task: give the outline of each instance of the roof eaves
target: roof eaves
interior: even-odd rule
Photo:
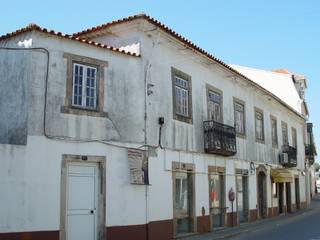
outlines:
[[[134,15],[110,22],[91,28],[82,31],[77,33],[73,34],[73,36],[80,37],[85,37],[85,35],[98,31],[102,30],[111,26],[131,21],[138,19],[144,19],[153,24],[157,26],[161,29],[177,39],[183,43],[187,46],[197,51],[212,60],[218,63],[225,68],[244,79],[249,82],[256,87],[266,93],[272,97],[281,104],[287,108],[300,117],[304,119],[304,117],[298,112],[272,93],[244,75],[228,65],[221,60],[215,57],[186,38],[171,29],[159,21],[150,16],[144,14],[140,14]]]
[[[116,52],[117,52],[131,56],[140,57],[140,54],[138,54],[120,49],[109,45],[98,43],[93,41],[80,38],[73,35],[64,34],[60,32],[56,32],[52,30],[49,30],[45,28],[41,28],[41,27],[35,24],[30,24],[25,27],[17,30],[13,32],[0,36],[0,41],[1,41],[12,38],[18,35],[28,32],[32,31],[36,31],[47,34],[65,39],[71,40],[97,47],[110,50]]]

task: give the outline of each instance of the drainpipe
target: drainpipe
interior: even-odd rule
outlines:
[[[153,55],[155,48],[159,43],[159,39],[160,33],[159,31],[157,37],[156,41],[152,41],[152,46],[151,53],[148,60],[146,62],[144,73],[144,88],[145,92],[144,101],[144,145],[146,146],[148,142],[147,130],[148,110],[148,96],[153,93],[149,91],[149,86],[148,82],[149,70],[150,70],[152,65],[150,61]],[[149,238],[149,231],[148,212],[148,185],[145,185],[145,210],[146,234],[146,239],[148,240]],[[147,153],[147,157],[149,157],[148,152]],[[157,28],[153,30],[158,30],[158,28]]]

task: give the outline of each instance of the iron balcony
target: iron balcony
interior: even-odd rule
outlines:
[[[205,151],[206,153],[215,154],[226,156],[230,156],[235,155],[237,151],[236,146],[236,132],[234,127],[210,120],[209,121],[205,121],[203,122],[204,130],[204,145]]]
[[[305,155],[309,162],[309,166],[310,165],[314,164],[315,160],[315,155],[314,146],[313,146],[310,144],[309,144],[305,146]]]
[[[281,164],[285,167],[296,167],[297,165],[297,150],[296,148],[291,146],[287,144],[286,144],[282,146],[282,152],[280,156],[280,164]]]

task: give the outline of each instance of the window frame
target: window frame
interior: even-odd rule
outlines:
[[[98,67],[87,64],[79,63],[75,61],[73,61],[72,66],[72,73],[73,71],[72,78],[73,82],[72,83],[72,105],[73,107],[82,108],[90,110],[96,110],[98,105],[98,99],[97,97],[99,89],[98,88],[98,82],[97,75]],[[87,77],[87,73],[88,69],[94,69],[95,71],[95,77],[94,82],[95,80],[95,87],[94,85],[95,90],[93,100],[94,98],[94,106],[92,107],[86,105],[86,102],[88,97],[86,91],[88,86],[87,85],[86,81],[88,80]],[[83,77],[82,81],[83,81],[82,87],[81,100],[81,104],[76,104],[74,100],[75,90],[75,68],[76,66],[84,68],[83,69]]]
[[[209,93],[212,92],[215,94],[220,95],[221,100],[220,103],[220,123],[222,123],[224,122],[223,113],[223,91],[209,84],[206,84],[206,90],[207,108],[207,120],[213,120],[215,119],[211,119],[211,113],[209,107],[209,102],[211,101],[209,97]],[[216,101],[215,103],[217,103]]]
[[[236,131],[237,137],[240,137],[245,138],[246,136],[246,106],[244,101],[235,97],[233,97],[233,101],[234,115],[234,126]],[[236,126],[236,112],[235,105],[237,104],[242,105],[243,107],[243,129],[244,129],[243,133],[237,131]]]
[[[271,137],[272,147],[277,148],[279,146],[278,131],[278,122],[276,117],[272,115],[270,115],[270,121]],[[275,128],[276,136],[276,140],[274,143],[273,134],[273,124],[272,126],[273,121],[275,121],[275,125],[276,129]]]
[[[104,84],[105,80],[104,75],[106,67],[108,67],[108,63],[109,62],[93,58],[82,56],[77,55],[65,52],[62,57],[66,60],[66,92],[64,105],[61,106],[61,113],[68,114],[84,115],[88,116],[101,117],[108,117],[108,113],[104,111],[104,92],[105,88]],[[73,104],[74,84],[74,67],[73,69],[74,64],[84,65],[92,68],[96,68],[96,99],[95,108],[87,107]]]
[[[289,145],[289,141],[288,130],[288,124],[286,122],[282,121],[281,120],[281,125],[282,141],[282,145]],[[285,144],[283,131],[284,127],[283,129],[284,125],[286,128],[286,142]]]
[[[193,123],[192,102],[192,81],[191,76],[173,67],[171,67],[172,88],[173,104],[173,118],[176,120],[184,122],[191,124]],[[177,102],[176,89],[177,87],[182,89],[188,91],[187,99],[188,103],[187,105],[188,107],[187,111],[189,115],[184,115],[178,112],[177,111]],[[181,87],[183,86],[177,86],[176,82],[176,78],[179,78],[183,80],[188,82],[188,87],[186,88]]]
[[[265,143],[265,132],[264,128],[265,124],[264,118],[264,114],[262,109],[255,107],[254,108],[254,114],[255,130],[255,136],[256,142],[263,143]],[[257,133],[257,113],[260,113],[262,116],[262,138],[258,138]]]

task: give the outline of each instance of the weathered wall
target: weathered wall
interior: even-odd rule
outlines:
[[[27,141],[28,127],[27,129],[28,106],[28,84],[30,67],[31,55],[31,51],[26,51],[8,50],[0,49],[0,109],[1,116],[0,119],[0,144],[5,144],[26,145]],[[20,38],[14,38],[12,40],[0,43],[0,47],[18,47],[17,43]]]
[[[46,134],[54,136],[84,140],[110,140],[136,142],[143,142],[143,98],[137,98],[137,95],[143,95],[144,91],[143,84],[140,74],[140,58],[136,57],[130,57],[123,54],[88,46],[72,41],[65,41],[61,39],[52,37],[40,36],[38,33],[35,37],[35,45],[41,46],[50,50],[50,66],[48,82]],[[63,56],[64,53],[73,54],[92,58],[103,61],[108,62],[108,66],[104,68],[104,111],[108,117],[94,117],[83,115],[62,113],[61,108],[65,106],[66,94],[67,64],[67,60]],[[33,54],[33,66],[38,66],[32,73],[32,79],[34,79],[34,84],[39,86],[34,92],[30,112],[34,112],[33,118],[29,118],[30,128],[30,135],[43,135],[43,126],[37,124],[43,120],[44,88],[44,78],[43,76],[46,62],[43,55]],[[125,114],[119,114],[119,110]]]

